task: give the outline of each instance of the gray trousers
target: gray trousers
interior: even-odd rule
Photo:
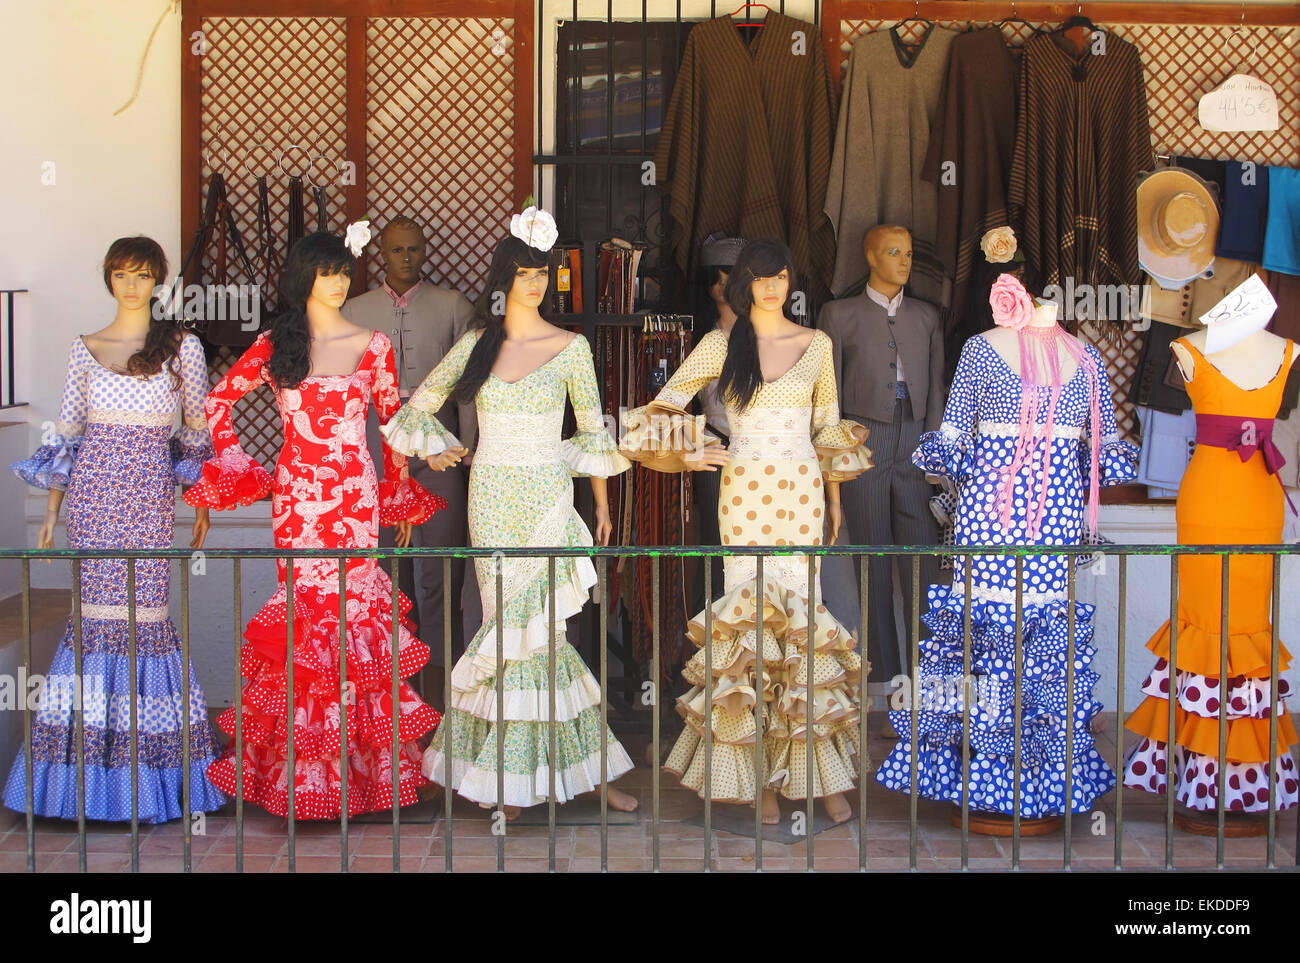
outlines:
[[[924,426],[913,418],[910,399],[897,401],[891,423],[856,418],[871,430],[866,445],[872,451],[873,468],[841,486],[841,502],[852,545],[932,545],[938,542],[937,525],[928,505],[933,490],[910,460]],[[909,557],[868,556],[868,657],[872,664],[871,681],[886,682],[902,672],[910,657],[901,644],[911,633],[912,561]],[[938,580],[939,564],[935,556],[921,556],[919,589],[922,614],[926,611],[926,589]],[[906,632],[901,639],[897,630],[893,575],[895,561],[899,568]]]

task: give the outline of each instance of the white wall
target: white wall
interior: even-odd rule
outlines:
[[[163,0],[52,0],[37,2],[0,1],[4,27],[0,50],[0,141],[0,197],[8,230],[0,230],[0,287],[27,287],[16,303],[16,397],[31,404],[12,413],[29,421],[28,451],[37,444],[42,422],[56,419],[70,339],[110,323],[116,306],[103,286],[100,266],[107,247],[115,237],[142,232],[162,243],[174,271],[183,255],[180,238],[180,14],[167,14],[152,43],[138,97],[127,111],[112,115],[130,96],[149,33],[167,3]],[[212,702],[226,704],[233,693],[229,643],[232,634],[229,563],[211,561],[208,576],[193,580],[191,624],[195,665]],[[230,513],[215,513],[210,544],[271,547],[268,507],[264,504]],[[26,515],[27,545],[34,545],[46,499],[30,489],[23,502],[21,484],[0,487],[12,510],[21,509]],[[274,584],[274,563],[246,564],[244,617],[254,614]],[[67,564],[32,566],[34,587],[61,587],[69,585]],[[178,544],[187,544],[194,514],[182,501],[177,509]],[[53,184],[42,184],[47,164],[53,164]],[[179,607],[174,574],[172,600],[174,615]],[[56,543],[67,544],[61,530]]]

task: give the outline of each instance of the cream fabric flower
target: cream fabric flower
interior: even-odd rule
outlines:
[[[511,233],[532,247],[543,252],[550,250],[558,238],[558,228],[551,213],[531,205],[520,214],[513,215],[511,219]]]
[[[347,226],[345,233],[345,243],[355,258],[359,257],[365,247],[370,241],[372,237],[368,219],[363,219],[352,223]]]
[[[1005,263],[1011,261],[1015,255],[1018,245],[1013,229],[1009,225],[990,230],[981,238],[980,247],[988,263]]]

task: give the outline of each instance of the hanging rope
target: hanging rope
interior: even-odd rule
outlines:
[[[125,111],[133,104],[141,89],[144,70],[148,55],[155,37],[165,18],[170,14],[179,12],[180,0],[169,0],[167,7],[160,14],[151,31],[138,65],[134,88],[126,103],[116,110],[112,116],[117,116]]]

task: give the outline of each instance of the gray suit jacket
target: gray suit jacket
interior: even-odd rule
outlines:
[[[426,280],[414,292],[406,309],[396,309],[390,296],[381,286],[348,300],[341,309],[343,315],[352,322],[388,334],[393,344],[400,386],[404,394],[412,393],[466,331],[472,310],[470,302],[459,292],[435,286]],[[457,405],[449,401],[438,414],[439,420],[472,451],[476,442],[477,428],[476,413],[474,404]]]
[[[825,303],[819,314],[817,326],[831,337],[843,417],[892,422],[896,396],[896,355],[901,355],[914,417],[929,430],[937,429],[942,419],[946,393],[944,381],[944,339],[936,306],[904,295],[895,318],[890,319],[885,309],[863,294]]]

